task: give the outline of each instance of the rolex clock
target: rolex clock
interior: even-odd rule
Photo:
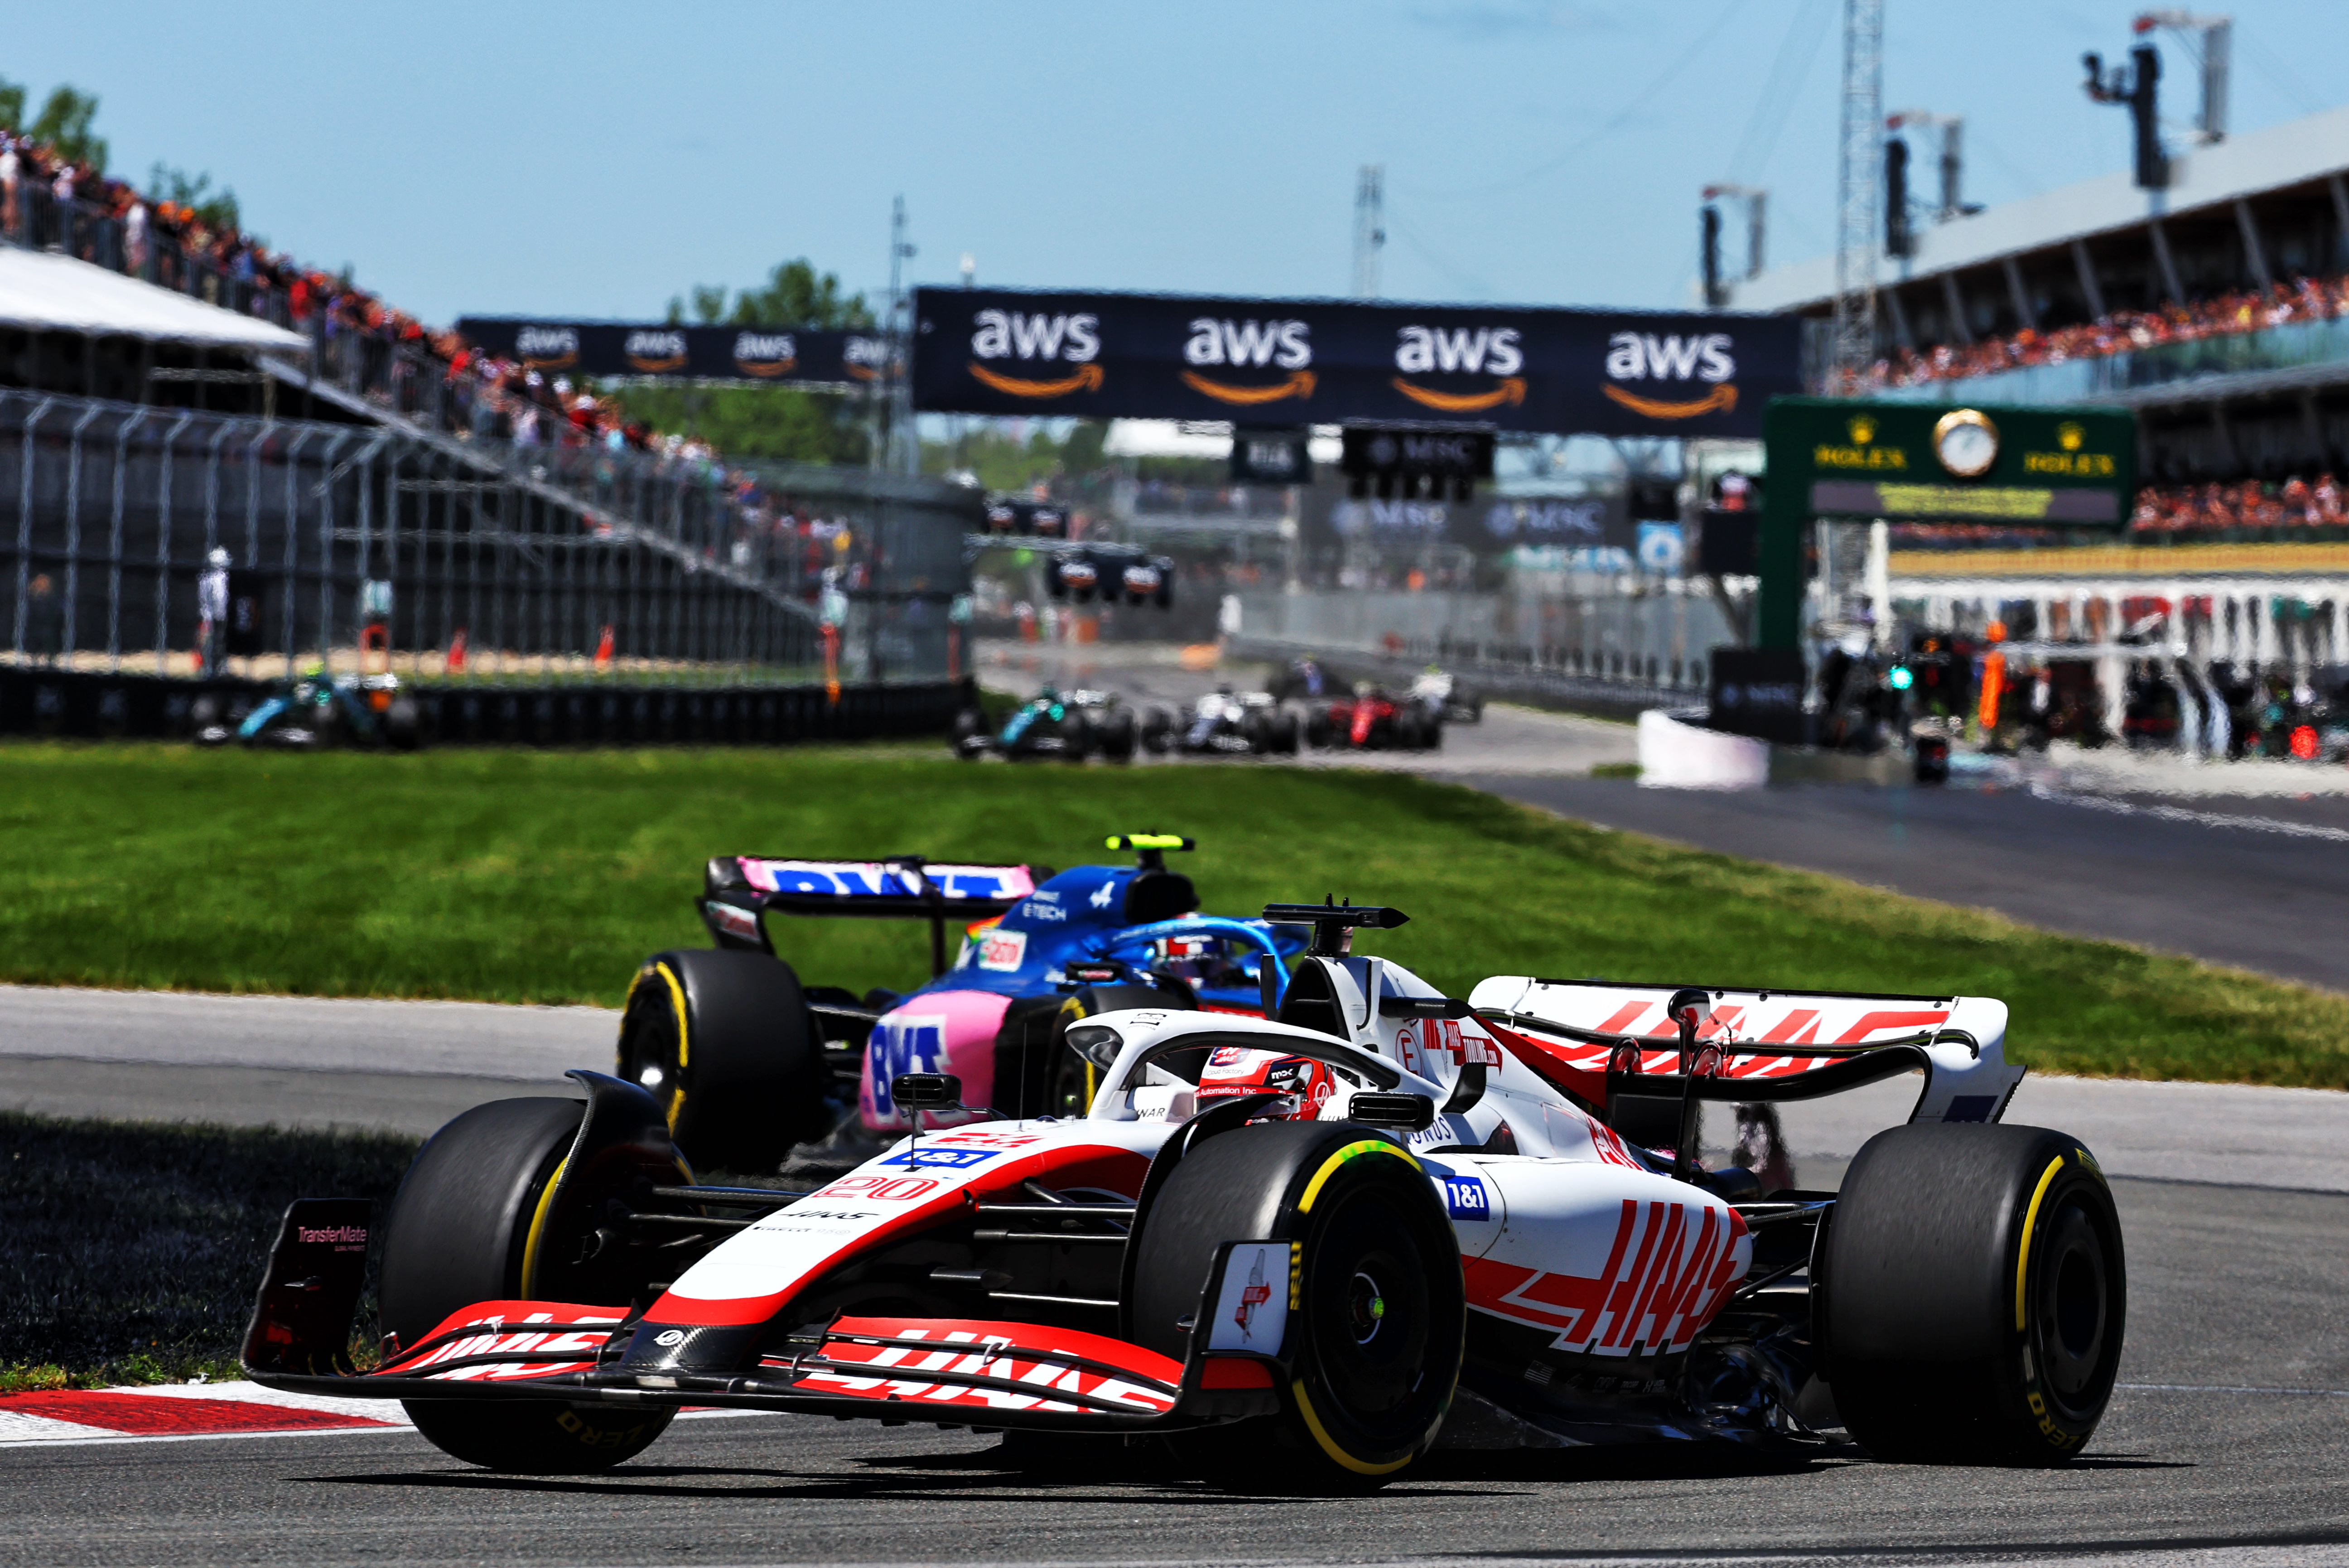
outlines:
[[[1987,416],[1973,409],[1960,409],[1946,413],[1935,424],[1932,434],[1932,446],[1939,462],[1951,475],[1969,479],[1980,477],[1990,470],[1998,456],[2000,440],[1996,427]]]

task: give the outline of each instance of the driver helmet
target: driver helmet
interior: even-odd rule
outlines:
[[[230,566],[232,563],[231,554],[223,548],[215,547],[207,553],[206,561],[208,566],[217,569],[224,569]]]

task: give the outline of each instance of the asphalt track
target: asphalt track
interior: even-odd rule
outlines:
[[[2225,1563],[2349,1562],[2349,1321],[2337,1307],[2349,1287],[2349,1197],[2122,1179],[2116,1183],[2130,1247],[2131,1322],[2121,1390],[2086,1456],[2057,1471],[1943,1470],[1879,1465],[1843,1449],[1788,1467],[1692,1448],[1434,1456],[1424,1469],[1369,1500],[1318,1501],[1216,1493],[1164,1475],[1147,1452],[1104,1447],[1094,1466],[1026,1472],[1009,1464],[992,1438],[780,1416],[681,1423],[641,1459],[603,1478],[543,1480],[491,1475],[457,1466],[409,1432],[336,1432],[282,1437],[0,1449],[0,1564],[200,1562],[333,1563],[1171,1563],[1396,1562],[1485,1557],[1865,1563],[2178,1561],[2191,1548]]]

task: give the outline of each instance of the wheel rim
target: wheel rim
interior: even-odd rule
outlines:
[[[2039,1277],[2033,1338],[2048,1391],[2067,1413],[2081,1413],[2099,1401],[2099,1385],[2108,1376],[2114,1312],[2112,1282],[2101,1226],[2077,1199],[2064,1204],[2047,1223],[2034,1266]]]
[[[1304,1308],[1311,1322],[1320,1384],[1348,1417],[1382,1438],[1408,1438],[1407,1428],[1414,1425],[1430,1346],[1432,1307],[1425,1283],[1428,1269],[1406,1216],[1376,1194],[1364,1194],[1339,1208],[1312,1248]]]

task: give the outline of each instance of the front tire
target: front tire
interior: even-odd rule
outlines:
[[[2114,1386],[2126,1328],[2126,1263],[2118,1217],[2101,1170],[2078,1141],[2048,1129],[1990,1125],[1913,1124],[1871,1137],[1848,1169],[1828,1226],[1820,1272],[1827,1374],[1838,1412],[1856,1440],[1883,1460],[2047,1467],[2075,1458],[2095,1432]]]
[[[643,1086],[661,1105],[678,1148],[698,1167],[750,1172],[771,1172],[799,1143],[821,1137],[831,1129],[833,1110],[825,1094],[830,1080],[798,981],[790,965],[764,953],[686,949],[657,954],[647,961],[631,985],[622,1020],[616,1075]]]
[[[1185,1155],[1143,1219],[1130,1299],[1128,1338],[1173,1357],[1188,1355],[1190,1329],[1216,1247],[1231,1240],[1288,1240],[1303,1245],[1282,1359],[1288,1364],[1279,1415],[1217,1429],[1196,1451],[1225,1479],[1250,1490],[1371,1490],[1397,1478],[1432,1444],[1454,1397],[1464,1356],[1466,1310],[1458,1242],[1427,1178],[1401,1146],[1367,1127],[1340,1123],[1285,1122],[1255,1125],[1207,1139]]]
[[[564,1098],[515,1098],[481,1105],[455,1118],[427,1142],[390,1202],[378,1290],[382,1327],[406,1345],[419,1345],[448,1316],[477,1302],[542,1298],[544,1285],[594,1295],[616,1293],[612,1282],[580,1279],[535,1244],[546,1225],[545,1199],[578,1132],[585,1106]],[[672,1410],[506,1398],[407,1400],[404,1407],[428,1441],[466,1463],[509,1473],[570,1474],[603,1470],[636,1456],[658,1438],[675,1414]]]

